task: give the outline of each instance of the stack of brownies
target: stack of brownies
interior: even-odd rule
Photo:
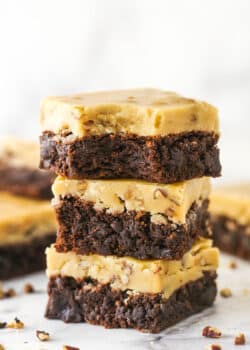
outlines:
[[[221,170],[217,145],[218,137],[218,116],[215,108],[206,103],[184,98],[174,93],[152,89],[137,89],[74,95],[67,97],[50,97],[44,100],[41,106],[41,167],[55,172],[59,175],[53,184],[54,204],[59,226],[56,243],[47,249],[47,273],[49,277],[49,298],[46,314],[48,318],[61,319],[67,322],[87,322],[108,327],[134,328],[146,332],[158,332],[192,314],[200,311],[212,304],[216,295],[216,270],[218,263],[218,250],[211,245],[208,209],[208,199],[210,191],[210,176],[219,176]]]
[[[56,233],[56,224],[55,215],[50,204],[50,200],[52,196],[51,187],[54,177],[52,173],[42,171],[38,169],[39,159],[39,145],[33,142],[20,140],[15,138],[6,137],[0,139],[0,280],[18,276],[46,268],[45,267],[44,249],[54,241]]]

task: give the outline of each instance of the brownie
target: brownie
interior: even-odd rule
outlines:
[[[89,279],[80,280],[76,280],[70,277],[51,277],[48,286],[49,299],[46,312],[46,317],[52,319],[60,319],[66,322],[86,322],[97,325],[101,325],[107,328],[133,328],[145,332],[157,333],[195,313],[199,312],[212,305],[216,295],[215,272],[205,272],[203,277],[195,281],[190,282],[177,290],[166,300],[161,294],[139,293],[132,293],[128,290],[123,291],[112,289],[109,284],[99,284],[94,280]]]
[[[31,241],[25,242],[1,245],[0,248],[0,280],[10,279],[11,278],[26,275],[24,274],[35,272],[44,269],[46,265],[45,252],[45,248],[49,246],[55,239],[55,233],[51,233],[38,238],[33,238]]]
[[[52,198],[51,186],[55,177],[55,176],[52,172],[44,171],[37,169],[33,169],[26,167],[13,167],[0,164],[0,191],[7,191],[13,194],[42,199],[48,199]]]
[[[65,196],[55,207],[59,226],[57,235],[56,248],[59,252],[73,251],[79,254],[94,254],[124,256],[129,256],[141,259],[180,259],[186,251],[190,249],[196,238],[200,236],[208,237],[210,233],[209,215],[207,210],[208,206],[208,200],[204,200],[199,208],[196,204],[192,205],[187,214],[186,223],[182,224],[178,224],[171,222],[168,218],[167,224],[156,224],[151,222],[149,212],[126,211],[122,213],[115,214],[111,214],[104,210],[95,210],[92,202],[82,202],[79,197],[69,196]]]
[[[171,183],[206,176],[216,177],[220,176],[221,168],[219,157],[219,151],[217,147],[218,136],[215,132],[197,131],[184,132],[177,134],[172,134],[164,136],[141,136],[130,134],[110,134],[86,136],[72,140],[69,135],[56,138],[54,133],[49,131],[44,131],[40,138],[41,150],[41,156],[40,167],[54,172],[68,178],[77,179],[87,178],[96,179],[130,178],[141,179],[152,182],[167,183]]]
[[[250,260],[250,229],[249,225],[243,225],[239,223],[236,219],[233,219],[224,215],[212,215],[212,225],[214,244],[218,247],[223,251],[227,253],[235,255],[246,260]]]

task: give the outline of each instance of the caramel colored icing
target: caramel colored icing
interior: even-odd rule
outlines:
[[[47,273],[49,277],[55,276],[59,275],[63,277],[72,277],[76,279],[92,278],[102,284],[110,283],[112,288],[121,290],[125,290],[129,289],[133,292],[150,293],[162,293],[166,299],[175,291],[190,281],[194,281],[202,277],[205,271],[215,271],[218,265],[218,249],[212,246],[212,241],[205,239],[199,239],[193,246],[183,257],[181,260],[174,260],[170,261],[164,260],[140,260],[129,257],[103,256],[99,255],[78,255],[74,252],[60,253],[56,251],[53,245],[46,250],[47,258]]]
[[[50,201],[29,199],[22,197],[9,194],[10,193],[0,192],[0,245],[28,241],[34,238],[55,232],[56,232],[56,223],[54,211],[51,205]]]
[[[133,134],[141,136],[162,136],[184,132],[195,131],[205,131],[218,133],[218,113],[216,108],[206,103],[183,97],[173,92],[155,89],[133,89],[129,90],[106,91],[91,93],[84,93],[70,96],[52,97],[42,100],[40,118],[42,131],[50,131],[56,134],[65,134],[72,133],[73,137],[83,137],[89,135],[98,135],[114,133]]]
[[[54,204],[56,205],[60,199],[67,195],[77,196],[84,201],[88,201],[93,202],[96,210],[100,210],[104,209],[111,213],[121,213],[126,210],[131,211],[146,211],[151,213],[151,221],[157,223],[164,223],[166,215],[172,221],[178,223],[185,223],[186,215],[193,203],[196,202],[197,204],[208,197],[210,192],[210,179],[206,177],[194,179],[168,185],[135,180],[72,180],[59,176],[56,179],[52,188],[55,197]]]

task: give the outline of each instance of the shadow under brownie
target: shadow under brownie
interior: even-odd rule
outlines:
[[[93,254],[127,256],[131,256],[139,259],[162,258],[170,260],[181,258],[186,251],[190,249],[195,239],[200,236],[208,237],[211,233],[208,209],[208,198],[210,187],[210,182],[208,178],[196,179],[173,185],[164,185],[128,180],[81,180],[69,180],[58,176],[53,186],[55,197],[53,201],[58,221],[58,230],[56,244],[56,250],[63,252],[72,250],[80,254]]]
[[[42,102],[41,113],[42,137],[40,137],[41,151],[40,168],[49,169],[65,177],[74,179],[91,178],[89,179],[128,178],[140,179],[152,182],[169,183],[205,176],[219,176],[221,169],[217,144],[219,135],[217,110],[207,103],[185,98],[174,93],[153,89],[137,89],[75,95],[66,97],[49,97]]]

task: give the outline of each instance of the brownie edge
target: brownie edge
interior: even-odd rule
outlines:
[[[70,277],[51,277],[49,283],[48,288],[49,298],[45,316],[51,319],[60,319],[66,322],[85,322],[97,325],[101,325],[107,328],[133,328],[144,332],[157,333],[195,313],[199,312],[212,305],[216,295],[217,290],[215,280],[216,276],[216,272],[205,272],[202,278],[191,282],[180,288],[167,299],[160,294],[132,293],[128,291],[115,290],[111,288],[109,284],[100,285],[95,281],[88,279],[78,281]]]
[[[219,157],[219,151],[217,147],[218,138],[218,134],[211,132],[196,131],[164,136],[143,136],[120,134],[112,134],[92,136],[86,136],[80,139],[72,140],[71,135],[56,137],[52,132],[46,131],[40,138],[41,152],[40,167],[44,169],[48,169],[60,175],[73,179],[84,179],[82,178],[97,179],[130,178],[146,180],[150,182],[167,183],[172,183],[199,177],[206,176],[216,177],[220,176],[221,168]]]

